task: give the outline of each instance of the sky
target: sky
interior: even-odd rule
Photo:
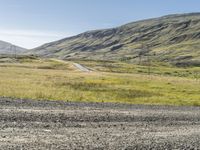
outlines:
[[[71,36],[90,30],[101,29],[115,27],[131,22],[144,19],[157,17],[166,15],[170,14],[185,13],[196,12],[200,12],[200,0],[0,0],[0,40],[12,43],[16,45],[30,49],[41,45],[50,42]]]

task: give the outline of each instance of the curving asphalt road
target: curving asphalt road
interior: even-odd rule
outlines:
[[[104,103],[100,104],[94,103],[75,103],[65,102],[21,100],[5,98],[0,98],[0,149],[81,149],[111,149],[125,149],[129,150],[136,149],[200,149],[200,108],[196,107],[183,107],[161,106],[154,106],[132,105]]]

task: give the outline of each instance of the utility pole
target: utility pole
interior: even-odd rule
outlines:
[[[148,63],[148,74],[150,77],[151,73],[151,64],[150,55],[148,54],[147,53],[147,57],[148,61],[147,59]]]
[[[154,52],[153,51],[150,55],[151,50],[147,44],[147,51],[148,65],[148,74],[150,77],[152,70],[152,59],[153,61],[152,57],[153,57],[157,54]]]
[[[12,55],[12,45],[10,45],[10,55]]]
[[[138,55],[139,59],[139,66],[141,64],[142,60],[142,56],[145,56],[146,58],[146,62],[148,63],[146,63],[148,71],[148,74],[150,77],[151,73],[151,60],[150,55],[151,57],[150,52],[150,50],[148,44],[144,46],[144,44],[141,45],[141,50]]]
[[[16,60],[17,57],[16,50],[16,46],[13,46],[14,50],[14,56]]]
[[[16,60],[17,56],[16,46],[12,45],[10,47],[10,51],[11,57],[12,55],[14,59],[15,58]]]
[[[141,65],[142,60],[142,56],[143,54],[141,50],[138,55],[139,59],[139,65]]]
[[[141,65],[142,61],[142,56],[144,56],[145,52],[145,48],[143,44],[143,42],[141,45],[141,49],[138,55],[139,61],[139,65]]]
[[[144,55],[145,55],[147,59],[146,61],[147,61],[148,73],[149,77],[151,74],[151,60],[150,55],[151,57],[150,52],[150,50],[148,45],[147,44],[144,48]]]

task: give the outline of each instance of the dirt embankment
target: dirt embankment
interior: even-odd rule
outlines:
[[[118,104],[75,103],[71,103],[47,101],[15,100],[4,98],[0,98],[0,149],[153,149],[187,149],[200,148],[200,108],[194,107],[180,107],[158,106],[126,105]]]

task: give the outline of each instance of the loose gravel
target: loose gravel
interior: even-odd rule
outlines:
[[[122,104],[100,103],[77,103],[57,101],[45,101],[21,100],[5,98],[0,98],[0,149],[9,149],[13,150],[30,149],[41,150],[46,149],[59,150],[84,149],[91,150],[96,149],[101,150],[105,149],[111,150],[118,149],[122,150],[143,149],[200,149],[200,107],[185,107],[163,106],[155,106],[133,105]]]

